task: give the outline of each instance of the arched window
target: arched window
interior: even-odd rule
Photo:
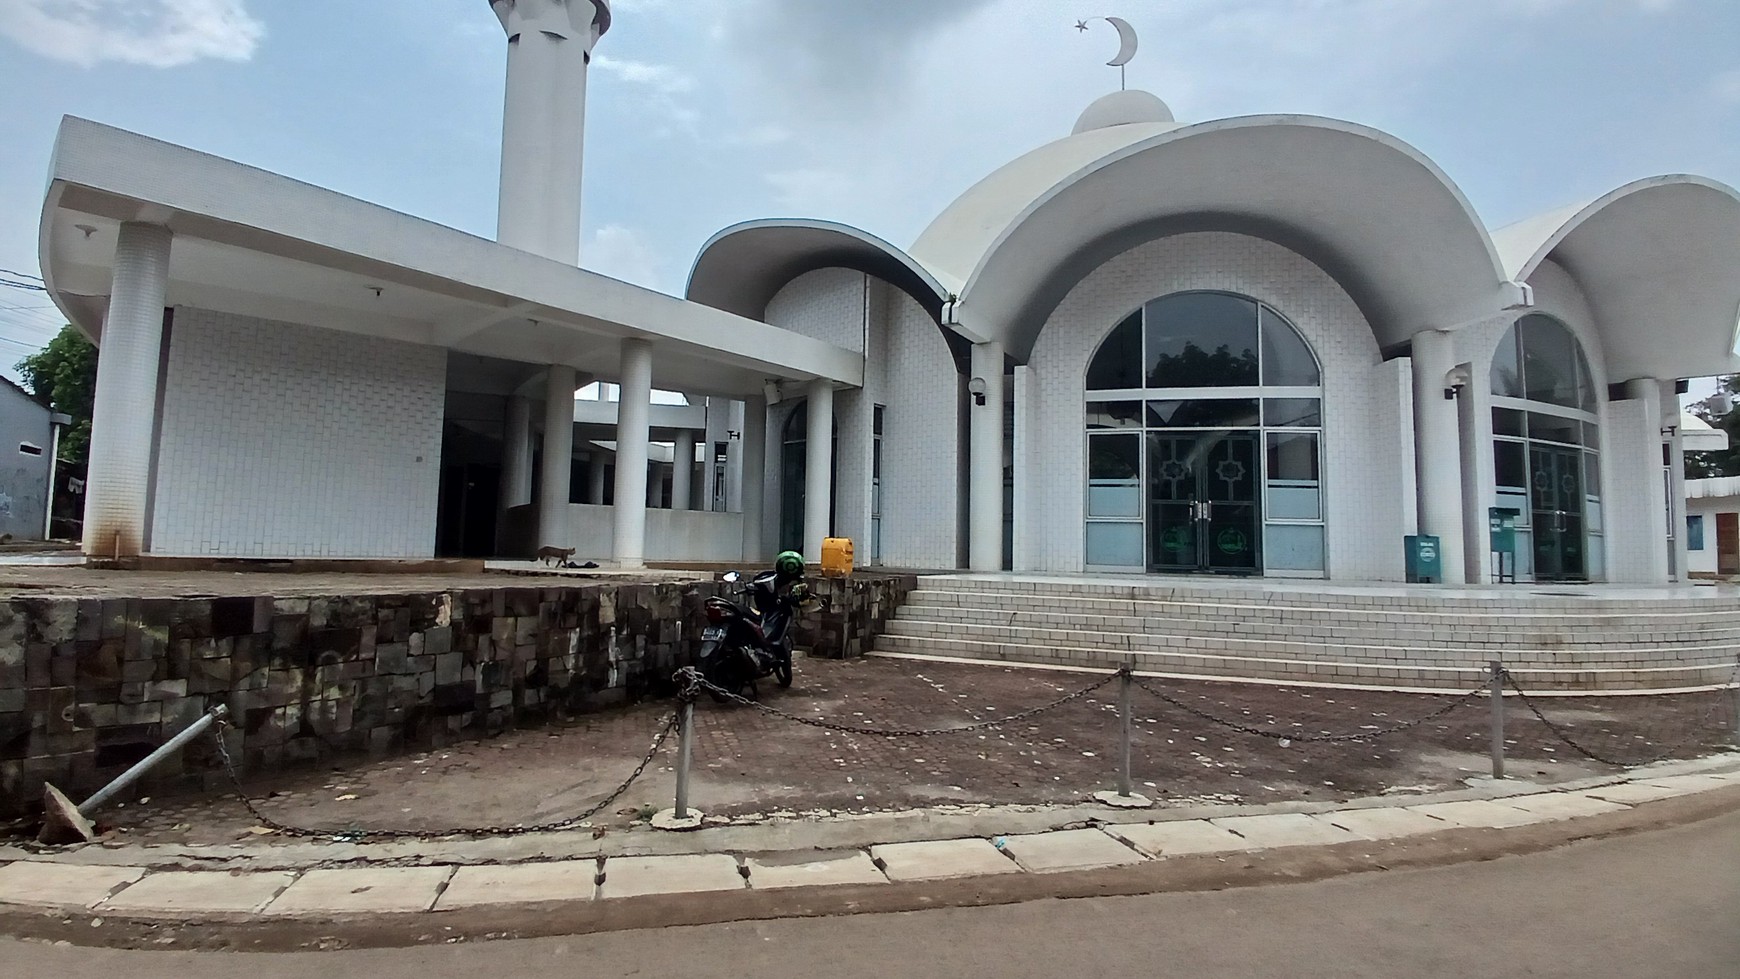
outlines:
[[[1599,473],[1599,392],[1595,386],[1580,341],[1562,322],[1541,313],[1520,318],[1505,334],[1495,353],[1490,374],[1493,399],[1494,467],[1498,507],[1514,510],[1519,533],[1514,571],[1519,579],[1574,581],[1602,578],[1604,571],[1603,527]]]
[[[1321,474],[1322,371],[1310,345],[1278,311],[1248,297],[1218,292],[1185,292],[1150,302],[1113,328],[1090,361],[1085,381],[1088,452],[1086,562],[1090,567],[1234,573],[1323,573],[1326,566]]]

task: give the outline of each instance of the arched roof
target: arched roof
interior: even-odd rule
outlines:
[[[902,250],[867,232],[839,223],[805,219],[767,219],[737,224],[718,233],[703,246],[691,271],[685,295],[689,300],[753,319],[764,319],[768,303],[790,282],[809,271],[840,266],[875,276],[907,292],[936,318],[951,292],[927,269]]]
[[[1500,313],[1516,298],[1485,229],[1458,187],[1423,154],[1390,135],[1354,124],[1312,117],[1279,115],[1238,118],[1194,125],[1134,124],[1084,132],[1040,148],[998,171],[964,194],[923,233],[911,253],[940,279],[965,282],[955,317],[962,331],[979,339],[1000,339],[1017,360],[1024,360],[1053,307],[1090,269],[1143,241],[1167,234],[1209,229],[1238,231],[1267,238],[1301,253],[1335,277],[1362,308],[1381,346],[1396,347],[1421,330],[1451,328]]]
[[[1740,192],[1723,184],[1696,176],[1668,175],[1632,182],[1588,204],[1554,211],[1502,229],[1493,235],[1508,274],[1525,281],[1548,259],[1562,266],[1578,281],[1593,309],[1610,378],[1616,381],[1642,377],[1673,379],[1739,371],[1737,322],[1740,318]]]

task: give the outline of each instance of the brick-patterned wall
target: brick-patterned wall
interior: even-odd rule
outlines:
[[[150,549],[155,554],[293,557],[430,557],[434,549],[447,354],[442,349],[181,307],[176,310],[169,355]]]
[[[959,535],[957,514],[959,442],[954,436],[960,414],[959,384],[953,359],[935,321],[918,302],[896,288],[851,270],[825,269],[803,275],[785,287],[768,306],[768,323],[861,351],[867,286],[870,342],[865,388],[837,393],[834,407],[838,434],[834,534],[853,538],[861,564],[869,561],[871,451],[874,406],[884,405],[882,528],[882,565],[893,567],[943,569],[956,567]],[[775,406],[769,414],[769,451],[764,478],[764,539],[771,548],[777,537],[780,492],[780,442],[784,424],[800,395],[792,403]]]
[[[727,586],[706,581],[545,589],[513,587],[434,593],[313,598],[257,597],[149,600],[18,599],[0,602],[0,818],[34,807],[46,779],[78,798],[94,791],[220,702],[232,711],[229,749],[252,770],[268,770],[337,753],[379,754],[411,746],[429,746],[542,719],[555,709],[583,710],[670,691],[669,676],[697,652],[701,603]],[[816,655],[836,658],[863,654],[917,581],[909,577],[860,575],[844,580],[815,580],[833,608],[801,619],[796,643]],[[213,742],[203,739],[153,773],[146,787],[216,774]]]
[[[1397,580],[1403,576],[1403,477],[1393,451],[1401,437],[1391,429],[1405,421],[1385,399],[1394,395],[1394,383],[1384,383],[1380,353],[1369,325],[1347,294],[1327,273],[1294,252],[1264,240],[1228,233],[1193,233],[1153,241],[1126,252],[1083,278],[1048,319],[1030,358],[1036,394],[1034,437],[1021,467],[1030,481],[1024,520],[1034,570],[1079,571],[1084,567],[1083,524],[1086,453],[1082,408],[1087,364],[1107,333],[1144,302],[1186,290],[1222,290],[1246,295],[1271,305],[1294,324],[1313,347],[1322,365],[1325,420],[1323,473],[1329,576],[1346,580]]]

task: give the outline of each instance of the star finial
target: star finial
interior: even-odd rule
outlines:
[[[1078,20],[1075,26],[1077,30],[1084,33],[1089,30],[1089,24],[1084,20]]]

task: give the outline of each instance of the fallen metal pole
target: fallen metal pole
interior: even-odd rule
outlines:
[[[163,760],[178,751],[228,715],[227,707],[219,704],[185,729],[76,807],[57,788],[45,784],[44,803],[44,825],[38,838],[42,843],[89,841],[94,838],[94,831],[89,822],[89,816],[124,789],[132,785]]]
[[[1491,733],[1491,749],[1492,777],[1500,780],[1505,777],[1505,748],[1504,683],[1504,670],[1501,661],[1493,660],[1490,665]]]
[[[682,703],[679,733],[679,747],[676,779],[675,818],[679,820],[689,819],[688,800],[689,774],[694,713],[694,700],[690,699]]]

